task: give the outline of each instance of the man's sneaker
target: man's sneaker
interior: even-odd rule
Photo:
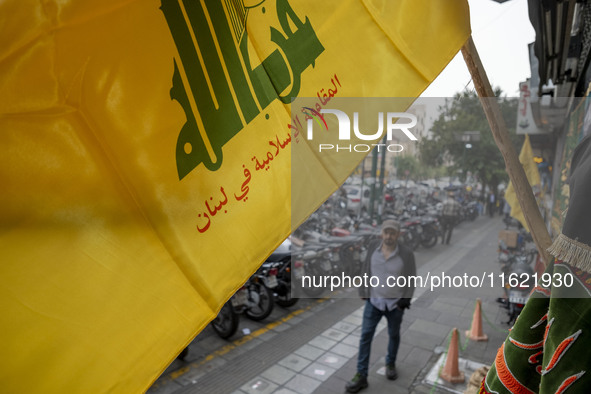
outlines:
[[[392,380],[396,380],[398,376],[395,365],[391,364],[387,364],[389,365],[386,365],[386,375],[387,379]]]
[[[363,376],[358,373],[357,373],[351,381],[346,383],[346,391],[349,393],[356,393],[363,389],[368,387],[367,377]]]

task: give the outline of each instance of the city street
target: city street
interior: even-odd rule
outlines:
[[[342,393],[347,380],[354,375],[363,301],[352,299],[302,299],[290,309],[276,307],[270,317],[261,322],[254,322],[242,316],[238,333],[228,341],[220,339],[211,327],[207,327],[191,344],[185,361],[175,360],[147,393],[154,394],[191,393]],[[396,381],[387,381],[384,375],[384,360],[387,338],[384,319],[380,324],[373,345],[370,363],[369,388],[363,391],[367,393],[396,392],[403,393],[462,392],[467,383],[453,385],[439,381],[433,384],[433,368],[447,349],[451,330],[455,327],[460,331],[460,369],[464,368],[464,359],[473,362],[466,370],[466,383],[479,362],[489,366],[507,333],[507,312],[494,300],[502,294],[499,287],[492,288],[486,280],[480,288],[447,286],[439,289],[417,288],[411,309],[405,312],[401,332],[402,337],[397,362],[399,377]],[[431,249],[420,248],[416,253],[418,274],[422,276],[445,273],[450,276],[471,276],[498,275],[499,269],[496,259],[497,233],[504,226],[500,217],[491,218],[482,216],[473,221],[461,223],[454,231],[451,245],[437,245]],[[489,336],[488,342],[472,342],[465,339],[465,331],[470,329],[476,298],[482,299],[484,332]]]
[[[0,88],[0,177],[5,188],[0,209],[2,344],[1,393],[215,394],[402,393],[410,394],[591,393],[591,233],[588,218],[591,172],[591,0],[467,0],[315,2],[302,0],[150,1],[1,1]]]

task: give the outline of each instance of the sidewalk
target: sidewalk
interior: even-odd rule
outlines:
[[[489,366],[493,361],[497,351],[508,333],[508,326],[504,323],[507,319],[506,311],[496,303],[496,298],[501,295],[501,289],[486,285],[481,288],[443,288],[432,292],[428,289],[417,289],[411,308],[404,315],[401,331],[401,343],[397,360],[398,379],[394,381],[386,381],[384,368],[386,348],[388,339],[386,329],[379,333],[374,340],[370,362],[369,387],[364,393],[432,393],[463,392],[471,374],[466,372],[466,383],[454,385],[438,383],[434,386],[423,382],[447,348],[452,328],[457,328],[460,334],[460,358]],[[475,275],[481,277],[483,272],[498,274],[498,266],[496,259],[497,233],[502,227],[500,220],[481,217],[475,224],[479,230],[469,232],[461,237],[454,232],[451,245],[443,250],[441,254],[418,269],[418,273],[424,277],[427,272],[435,273],[444,271],[448,275]],[[356,373],[356,357],[355,356],[319,387],[317,393],[343,393],[344,384]],[[466,339],[465,330],[470,330],[476,299],[482,299],[483,329],[490,339],[486,342],[473,342]],[[461,227],[471,227],[470,223],[463,223]],[[435,368],[434,373],[439,371]]]
[[[198,362],[191,363],[184,368],[161,377],[148,392],[149,394],[230,393],[343,393],[346,382],[356,373],[356,359],[361,322],[363,301],[354,298],[314,301],[306,310],[296,311],[278,322],[274,322],[225,348],[217,350]],[[401,341],[397,362],[399,378],[395,381],[388,381],[384,375],[384,359],[388,340],[384,320],[380,325],[373,343],[370,362],[369,387],[361,393],[428,393],[463,392],[471,372],[466,372],[466,383],[454,385],[424,382],[431,372],[431,381],[435,380],[437,370],[436,363],[447,349],[450,331],[455,327],[460,331],[460,358],[487,365],[492,363],[499,347],[507,335],[507,314],[494,300],[502,294],[499,286],[492,288],[488,283],[480,288],[444,288],[436,289],[420,288],[416,290],[411,309],[405,312],[401,329]],[[496,260],[497,233],[503,227],[500,218],[479,217],[475,222],[463,223],[455,230],[451,245],[437,245],[431,252],[417,253],[418,275],[444,273],[450,276],[474,275],[481,278],[484,273],[497,275],[499,270]],[[483,322],[484,332],[490,337],[487,342],[466,341],[465,333],[470,327],[476,298],[482,299]]]

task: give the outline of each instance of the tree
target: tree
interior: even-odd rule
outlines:
[[[397,177],[400,179],[411,179],[417,181],[424,179],[431,178],[437,173],[437,169],[430,166],[422,162],[414,156],[410,155],[402,155],[394,158],[394,165],[397,170]]]
[[[487,120],[476,92],[465,91],[448,100],[441,110],[439,117],[434,123],[431,129],[434,138],[427,140],[421,140],[419,147],[422,162],[435,167],[443,165],[449,169],[451,175],[461,172],[464,179],[468,171],[477,175],[480,182],[495,191],[500,183],[508,181],[504,160],[494,140]],[[498,88],[494,93],[498,102],[514,146],[519,150],[524,138],[516,135],[515,128],[518,100],[512,98],[500,97],[502,92]],[[479,140],[468,140],[466,132],[479,132]],[[470,148],[466,148],[466,144],[471,144]]]
[[[404,155],[397,158],[396,163],[398,178],[404,177],[406,179],[414,179],[417,175],[419,164],[418,160],[414,157],[410,155]]]

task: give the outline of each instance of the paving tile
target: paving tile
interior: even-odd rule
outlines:
[[[335,376],[345,380],[346,381],[350,380],[355,374],[357,369],[357,358],[353,358],[353,359],[348,360],[342,367],[338,368],[333,377]]]
[[[349,333],[353,332],[359,325],[357,325],[341,321],[331,327],[342,332]]]
[[[327,352],[317,360],[319,362],[325,365],[329,366],[333,368],[341,368],[348,360],[349,362],[349,358],[329,352]]]
[[[409,391],[408,387],[399,387],[401,386],[397,383],[399,382],[394,382],[392,384],[388,384],[388,383],[384,384],[384,388],[388,394],[407,394],[410,392]]]
[[[333,328],[331,328],[322,333],[322,336],[329,338],[336,341],[339,341],[343,339],[347,336],[347,333],[337,330]]]
[[[306,366],[310,364],[311,361],[309,360],[294,354],[292,354],[279,361],[278,364],[298,372],[302,371]]]
[[[337,341],[328,338],[323,336],[318,336],[309,341],[308,344],[320,348],[324,350],[328,350],[338,343]]]
[[[403,363],[406,364],[416,365],[422,367],[426,365],[430,359],[433,354],[434,353],[420,348],[414,347],[409,353],[403,360]]]
[[[412,305],[409,310],[405,312],[403,319],[405,319],[408,317],[420,318],[426,320],[435,321],[441,313],[440,311],[428,308],[413,308]]]
[[[437,301],[448,304],[453,305],[455,305],[463,308],[466,307],[475,302],[475,300],[472,300],[468,298],[462,298],[450,295],[445,295],[438,297]]]
[[[415,366],[405,365],[401,365],[399,368],[397,365],[398,375],[398,379],[394,382],[392,386],[396,387],[403,388],[408,392],[408,388],[412,386],[415,381],[417,375],[419,374],[421,370]]]
[[[260,377],[257,377],[241,387],[239,389],[248,394],[269,394],[273,392],[278,386],[275,384]]]
[[[459,306],[446,303],[439,300],[437,300],[429,307],[441,313],[442,314],[446,314],[455,315],[457,316],[463,313],[466,309],[464,306]],[[473,312],[473,309],[469,308],[469,310]]]
[[[389,393],[388,388],[386,385],[387,381],[384,377],[380,376],[375,376],[375,374],[370,373],[370,374],[368,378],[369,388],[361,392],[363,393],[364,391],[368,394],[373,393]]]
[[[412,331],[420,333],[428,334],[437,337],[444,338],[448,336],[451,331],[452,327],[442,324],[424,320],[418,319],[409,327],[408,331]]]
[[[325,350],[309,344],[306,344],[299,348],[294,352],[295,354],[308,359],[311,360],[315,360],[322,355],[325,351]]]
[[[290,369],[284,367],[280,365],[274,365],[262,373],[261,374],[262,377],[271,381],[279,385],[282,385],[288,381],[295,376],[296,372]]]
[[[298,394],[298,393],[293,391],[286,388],[281,388],[273,392],[273,394]]]
[[[373,372],[378,375],[383,376],[387,375],[386,374],[386,369],[385,365],[379,366],[380,365],[375,365],[373,369]]]
[[[413,348],[414,347],[410,345],[403,342],[402,341],[399,345],[399,347],[397,355],[397,359],[399,360],[403,360],[410,352]]]
[[[319,381],[303,375],[297,375],[289,381],[285,386],[287,388],[295,391],[300,394],[307,394],[312,393],[320,386],[321,382]]]
[[[407,386],[411,383],[407,382],[403,383],[400,374],[398,379],[394,381],[387,380],[385,376],[385,366],[382,364],[381,366],[377,366],[370,370],[369,379],[370,386],[373,393],[397,393],[408,393],[408,389]]]
[[[346,317],[341,321],[351,324],[352,324],[356,326],[361,326],[363,319],[361,316],[350,315]]]
[[[441,314],[434,322],[453,327],[460,329],[469,329],[471,325],[471,318],[464,317],[448,314]]]
[[[351,315],[354,316],[362,318],[363,316],[364,306],[361,307],[353,312]]]
[[[326,381],[331,375],[335,373],[336,369],[328,366],[324,364],[316,363],[312,363],[311,365],[305,368],[302,372],[305,375],[320,381]]]
[[[440,345],[445,342],[445,338],[438,337],[428,334],[408,330],[401,338],[402,341],[408,345],[415,346],[431,351],[436,347]]]
[[[415,320],[419,318],[420,317],[409,315],[404,315],[401,324],[401,329],[405,329],[412,324]]]
[[[473,310],[469,309],[465,309],[458,315],[461,316],[463,318],[467,318],[471,319],[473,316]]]
[[[322,384],[322,388],[326,387],[327,386],[331,388],[333,390],[337,390],[341,392],[342,392],[346,391],[344,389],[347,382],[351,380],[352,377],[353,379],[354,374],[351,375],[346,377],[346,379],[341,378],[335,373],[324,383]]]
[[[433,386],[430,386],[423,384],[416,386],[413,389],[412,394],[431,394],[434,392],[438,392],[434,390]]]
[[[360,327],[357,328],[350,334],[354,335],[361,336],[362,330],[362,328]]]
[[[331,352],[348,358],[352,358],[358,351],[358,347],[349,345],[342,343],[340,343],[336,345],[331,349]]]
[[[358,347],[359,345],[360,336],[359,335],[351,334],[344,338],[341,342],[342,343],[347,345],[354,346]]]

